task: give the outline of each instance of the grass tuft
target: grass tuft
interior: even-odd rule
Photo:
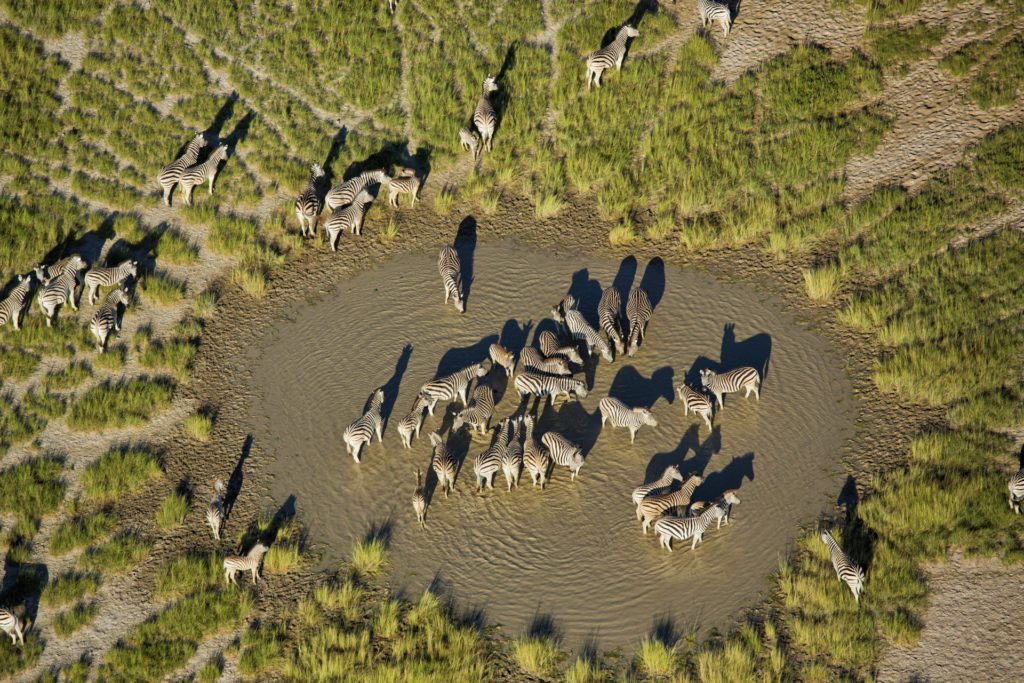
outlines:
[[[125,534],[116,537],[104,544],[90,548],[76,560],[76,567],[83,571],[106,573],[119,573],[129,570],[141,562],[149,552],[152,545],[131,534]]]
[[[60,613],[55,619],[53,623],[53,627],[56,634],[61,637],[66,637],[71,635],[94,620],[99,610],[98,605],[94,602],[83,602],[78,604],[73,608]]]
[[[163,472],[158,458],[148,450],[141,448],[128,448],[108,451],[98,461],[87,467],[82,476],[83,495],[88,501],[101,504],[116,501],[127,495],[133,494],[139,491],[153,480],[161,476]]]
[[[660,640],[652,638],[644,638],[636,657],[639,668],[650,676],[657,677],[669,677],[678,671],[679,665],[675,648],[667,645]]]
[[[49,582],[43,591],[41,598],[42,604],[48,607],[58,607],[81,600],[93,594],[99,589],[101,582],[100,577],[90,574],[85,574],[69,571],[58,576]]]
[[[188,496],[184,493],[176,491],[168,495],[162,502],[156,513],[155,517],[157,525],[163,530],[168,530],[181,525],[184,521],[188,511],[189,501]]]
[[[98,512],[85,516],[77,516],[63,522],[55,531],[51,537],[49,543],[50,552],[57,556],[63,555],[73,550],[93,543],[113,532],[115,525],[115,519],[110,515],[104,512]]]
[[[198,412],[186,417],[183,423],[183,426],[187,434],[196,440],[204,442],[208,441],[212,429],[213,421],[212,417],[202,412]]]
[[[553,669],[559,655],[558,647],[551,639],[541,636],[526,636],[515,641],[512,646],[512,655],[519,667],[531,675],[540,678],[547,677]]]
[[[352,552],[351,565],[357,575],[365,577],[372,577],[381,573],[387,565],[389,560],[389,552],[384,541],[379,538],[369,538],[355,545]]]
[[[68,428],[78,431],[99,431],[105,429],[144,425],[159,411],[169,406],[174,394],[174,384],[167,379],[143,376],[114,383],[108,381],[91,388],[81,395],[72,406],[67,419]]]

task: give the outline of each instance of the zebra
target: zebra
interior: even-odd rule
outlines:
[[[381,169],[365,172],[349,179],[329,190],[324,201],[327,211],[333,211],[338,208],[352,203],[361,191],[367,190],[374,185],[381,185],[390,181],[390,177]]]
[[[40,277],[41,282],[47,284],[55,278],[69,270],[79,271],[88,268],[88,265],[80,254],[73,254],[63,258],[50,265],[45,267],[45,277]],[[40,273],[37,267],[37,275]]]
[[[648,293],[642,287],[634,287],[629,293],[626,305],[626,314],[629,326],[627,355],[634,356],[644,336],[646,327],[652,315],[652,306]]]
[[[726,490],[712,508],[715,511],[713,516],[717,519],[716,529],[720,529],[723,520],[728,526],[732,506],[741,502],[736,494],[736,490]]]
[[[244,556],[227,556],[223,562],[223,566],[225,573],[226,582],[230,585],[235,584],[235,573],[242,571],[250,571],[252,575],[252,579],[254,586],[257,582],[259,577],[259,570],[264,555],[270,548],[261,542],[257,542],[249,552]]]
[[[695,390],[684,383],[677,388],[677,393],[682,402],[684,409],[684,416],[692,412],[699,417],[703,418],[709,429],[713,429],[712,419],[713,415],[713,406],[711,400],[703,393]]]
[[[119,305],[129,306],[129,296],[127,290],[121,286],[109,293],[102,304],[90,320],[89,329],[97,341],[97,350],[101,353],[105,352],[106,343],[111,331],[120,331],[120,323],[118,317],[118,309]]]
[[[441,377],[424,384],[419,392],[427,404],[429,414],[433,415],[437,403],[441,400],[451,401],[458,398],[463,406],[467,406],[468,398],[468,389],[472,379],[484,377],[487,373],[483,363],[475,363],[449,375]]]
[[[432,432],[429,437],[434,449],[431,462],[431,466],[436,476],[439,485],[447,498],[450,492],[454,490],[456,464],[454,456],[443,442],[441,436],[438,432]]]
[[[411,169],[407,169],[400,175],[390,179],[388,183],[389,191],[389,204],[395,208],[399,208],[398,199],[401,194],[409,194],[411,198],[410,206],[414,206],[418,198],[418,194],[421,188],[421,180]]]
[[[460,131],[460,142],[463,149],[472,153],[474,160],[479,157],[481,146],[480,136],[469,127],[462,127]]]
[[[639,486],[632,491],[632,500],[634,505],[638,507],[643,499],[651,492],[671,486],[674,481],[684,482],[682,474],[677,465],[671,465],[666,467],[661,476],[655,481]]]
[[[311,165],[309,180],[306,186],[295,202],[295,210],[303,237],[314,237],[317,229],[317,223],[321,209],[321,203],[317,191],[318,182],[325,175],[322,168],[317,162]]]
[[[207,143],[203,134],[199,133],[189,142],[183,154],[173,162],[161,169],[158,175],[158,182],[162,189],[164,205],[170,206],[170,194],[181,179],[184,171],[197,162],[200,151]]]
[[[220,162],[226,160],[228,155],[228,145],[219,145],[205,162],[191,166],[184,171],[180,181],[185,199],[186,205],[192,206],[192,193],[195,186],[208,182],[208,192],[212,197],[214,181],[219,169]]]
[[[628,39],[635,38],[640,35],[638,30],[628,23],[619,29],[614,40],[608,45],[589,54],[586,59],[587,63],[587,90],[589,91],[592,84],[600,88],[603,71],[614,65],[620,71],[626,51],[626,44]]]
[[[590,326],[581,313],[575,309],[569,309],[564,316],[564,324],[575,339],[582,342],[586,345],[588,353],[592,354],[595,348],[599,351],[602,357],[610,363],[613,359],[609,347],[594,328]]]
[[[494,78],[489,75],[483,81],[481,97],[478,102],[473,117],[473,122],[480,134],[481,144],[489,153],[492,149],[492,139],[496,126],[496,112],[490,100],[491,93],[496,92],[498,87]]]
[[[724,409],[723,394],[745,390],[745,398],[749,397],[750,393],[754,392],[755,396],[759,401],[760,378],[756,369],[748,366],[744,366],[722,373],[717,373],[709,369],[701,369],[700,376],[703,388],[714,394],[719,410]]]
[[[395,14],[398,4],[398,0],[388,0],[389,13]]]
[[[347,450],[353,457],[357,463],[361,462],[360,457],[360,451],[365,444],[371,443],[375,434],[378,441],[382,441],[383,419],[380,412],[384,397],[383,389],[379,388],[373,391],[368,400],[368,409],[346,429],[343,435]]]
[[[38,302],[46,317],[47,328],[51,326],[57,307],[65,303],[69,304],[74,311],[78,310],[75,300],[75,291],[78,280],[78,270],[67,269],[49,282],[38,297]]]
[[[524,459],[523,445],[520,440],[521,423],[513,424],[512,417],[505,420],[509,425],[510,436],[502,452],[501,465],[508,491],[512,490],[513,484],[517,489]]]
[[[134,260],[124,260],[115,267],[99,268],[92,268],[85,273],[83,282],[88,291],[89,304],[93,306],[98,298],[98,291],[100,287],[110,286],[119,284],[129,276],[137,279],[138,269],[138,262]]]
[[[413,508],[416,514],[418,522],[421,528],[426,528],[425,517],[427,503],[422,484],[421,470],[417,467],[416,474],[416,487],[413,494],[412,502]]]
[[[207,507],[206,514],[206,521],[215,539],[220,541],[221,537],[221,530],[225,516],[224,506],[225,486],[223,482],[218,479],[214,484],[214,494],[211,498]]]
[[[411,448],[411,443],[413,438],[419,438],[420,431],[422,426],[424,409],[425,405],[422,396],[417,395],[410,411],[398,424],[397,430],[404,448]]]
[[[566,313],[570,310],[574,310],[577,306],[577,302],[574,296],[570,294],[566,294],[557,304],[552,307],[551,314],[554,319],[560,323],[564,323]]]
[[[502,459],[501,449],[493,445],[476,456],[473,467],[477,482],[477,491],[479,492],[483,490],[485,483],[488,488],[493,489],[493,480],[495,473],[501,469]]]
[[[457,251],[451,246],[446,246],[441,249],[438,259],[438,269],[443,283],[446,306],[450,298],[453,298],[456,309],[461,313],[465,313],[465,303],[462,295],[461,270],[461,262]]]
[[[539,442],[533,436],[535,420],[533,416],[528,415],[523,418],[524,433],[523,438],[523,463],[529,473],[534,487],[539,484],[543,491],[546,484],[548,473],[551,467],[551,460],[547,452]]]
[[[563,358],[556,356],[548,358],[544,357],[538,350],[532,347],[525,347],[520,354],[520,358],[523,369],[540,373],[561,376],[568,376],[572,374],[567,361]]]
[[[0,328],[10,320],[15,330],[20,330],[20,323],[24,313],[25,304],[28,299],[32,281],[33,273],[24,276],[18,275],[17,282],[8,295],[0,304]]]
[[[672,492],[657,494],[649,494],[643,498],[637,508],[637,519],[642,520],[643,533],[646,534],[652,522],[672,509],[689,505],[693,492],[704,480],[698,475],[692,475],[680,488]]]
[[[514,385],[520,396],[521,402],[527,400],[531,394],[539,399],[549,395],[553,401],[564,394],[567,398],[584,398],[589,394],[583,381],[568,377],[535,374],[530,372],[522,372],[515,377]]]
[[[1016,514],[1020,514],[1021,502],[1024,501],[1024,466],[1010,479],[1008,487],[1009,489],[1009,504]]]
[[[627,427],[630,433],[631,444],[635,442],[635,435],[639,428],[645,425],[657,428],[658,422],[654,414],[649,409],[640,407],[631,408],[618,399],[611,397],[604,397],[599,403],[599,410],[601,414],[602,429],[606,422],[610,422],[612,427]]]
[[[489,356],[493,364],[502,368],[507,376],[511,376],[515,369],[517,361],[515,354],[505,348],[497,343],[492,343],[489,348]]]
[[[489,428],[489,424],[494,412],[494,394],[492,388],[484,384],[479,384],[474,391],[472,399],[467,407],[457,414],[452,425],[452,430],[457,430],[466,425],[476,429],[482,434]]]
[[[715,0],[697,0],[697,12],[702,22],[702,26],[706,28],[711,22],[718,21],[722,29],[725,36],[727,36],[731,30],[732,20],[731,12],[728,5],[722,2]]]
[[[19,644],[24,645],[24,637],[22,624],[17,616],[12,609],[4,607],[0,608],[0,630],[4,631],[12,640],[12,644],[17,645]]]
[[[697,516],[684,517],[674,516],[667,516],[657,519],[654,524],[654,531],[659,535],[660,545],[671,552],[673,539],[682,541],[692,537],[691,550],[695,549],[696,545],[700,543],[704,534],[715,517],[719,506],[715,505],[705,509]]]
[[[352,203],[333,211],[324,224],[325,232],[330,244],[332,251],[337,251],[337,241],[342,232],[347,229],[353,234],[360,235],[367,207],[373,200],[373,196],[364,188],[355,198]]]
[[[621,356],[625,350],[620,325],[621,298],[617,290],[613,287],[608,287],[603,292],[598,305],[598,317],[599,323],[615,350],[615,354]]]
[[[855,602],[859,605],[859,596],[863,592],[865,576],[863,571],[842,549],[828,530],[821,532],[821,539],[828,546],[833,566],[838,578],[849,587],[855,598]]]
[[[572,363],[579,365],[583,364],[582,358],[577,349],[573,346],[562,346],[556,334],[548,330],[544,330],[538,336],[538,345],[542,353],[545,357],[560,356]]]
[[[547,432],[541,438],[541,443],[546,449],[551,460],[557,465],[569,468],[571,473],[571,479],[575,480],[584,462],[581,448],[563,436],[555,432]]]

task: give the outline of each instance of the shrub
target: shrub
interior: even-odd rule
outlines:
[[[815,301],[824,302],[831,301],[837,293],[841,285],[842,272],[838,266],[828,265],[811,270],[803,270],[805,289],[809,298]]]
[[[81,395],[74,403],[67,418],[69,429],[80,431],[137,426],[147,423],[156,412],[169,406],[174,394],[174,385],[168,379],[143,376],[114,383],[108,381],[91,388]]]
[[[123,497],[137,492],[153,480],[162,475],[161,463],[154,454],[144,448],[129,448],[108,451],[96,462],[87,467],[82,476],[83,494],[87,500],[97,503],[104,503],[116,501]]]

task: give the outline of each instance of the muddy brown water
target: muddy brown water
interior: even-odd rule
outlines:
[[[293,496],[313,538],[328,545],[325,562],[336,563],[372,528],[386,528],[391,542],[394,584],[414,596],[431,585],[514,636],[532,629],[553,630],[570,646],[630,647],[659,624],[679,631],[728,627],[744,609],[755,605],[797,530],[833,504],[840,488],[843,445],[853,434],[857,408],[838,352],[787,313],[780,302],[750,286],[722,283],[702,271],[625,261],[583,259],[571,252],[540,251],[508,241],[469,241],[459,245],[470,281],[465,315],[443,305],[435,253],[401,255],[338,284],[334,294],[303,304],[253,341],[253,434],[277,458],[271,469],[275,499]],[[642,282],[657,306],[645,342],[635,357],[591,365],[586,374],[593,387],[587,399],[546,407],[537,430],[556,429],[584,446],[587,460],[576,483],[557,467],[546,490],[532,489],[526,473],[519,489],[507,493],[499,472],[495,490],[476,494],[471,459],[487,445],[481,438],[452,437],[457,451],[468,452],[453,497],[431,496],[425,531],[417,527],[411,504],[416,466],[429,470],[429,430],[451,424],[440,407],[410,451],[402,448],[395,429],[423,382],[482,358],[493,340],[518,349],[552,326],[549,308],[570,290],[592,320],[601,290],[614,282],[624,297],[631,284]],[[629,495],[636,485],[657,477],[669,463],[705,477],[693,499],[710,499],[727,489],[740,489],[732,524],[709,532],[695,552],[679,542],[673,554],[660,549],[655,534],[643,536]],[[731,395],[712,432],[684,414],[673,388],[703,366],[766,366],[761,401]],[[388,421],[383,443],[366,447],[361,465],[346,455],[341,432],[359,414],[370,391],[385,384]],[[626,430],[600,429],[597,401],[607,395],[654,408],[660,426],[642,428],[632,446]],[[513,413],[519,400],[512,389],[498,403],[497,416]],[[507,387],[497,370],[491,376],[498,392]]]

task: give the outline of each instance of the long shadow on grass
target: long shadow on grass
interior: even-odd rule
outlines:
[[[509,103],[509,93],[504,84],[505,74],[515,66],[516,54],[518,47],[517,41],[513,41],[509,46],[507,50],[501,66],[495,78],[498,88],[496,92],[492,94],[490,99],[493,107],[495,108],[496,118],[494,135],[498,137],[504,117],[504,113]]]
[[[334,169],[335,164],[348,136],[348,128],[343,125],[333,137],[331,144],[323,165],[324,174],[324,178],[320,184],[320,188],[324,194],[319,195],[322,203],[327,191],[334,183],[336,175]]]
[[[250,454],[253,441],[253,437],[250,433],[244,440],[239,459],[230,476],[227,484],[224,501],[225,516],[230,517],[235,503],[243,485],[244,477],[244,468],[245,462]]]
[[[396,402],[398,395],[402,378],[407,368],[413,349],[412,344],[406,344],[396,362],[395,369],[392,375],[383,386],[384,398],[381,411],[385,431],[386,430]]]
[[[762,385],[767,377],[772,349],[772,339],[770,334],[761,332],[741,341],[736,340],[735,323],[729,323],[724,326],[720,354],[722,371],[744,366],[754,367],[760,374]]]
[[[234,113],[235,107],[239,99],[238,93],[233,91],[224,101],[215,115],[212,122],[202,133],[208,142],[207,147],[211,147],[214,141],[222,140],[221,133],[225,124],[230,120]]]
[[[461,268],[461,279],[463,300],[467,309],[473,283],[474,265],[474,257],[477,244],[477,222],[474,216],[468,215],[460,223],[452,245],[459,257]]]

